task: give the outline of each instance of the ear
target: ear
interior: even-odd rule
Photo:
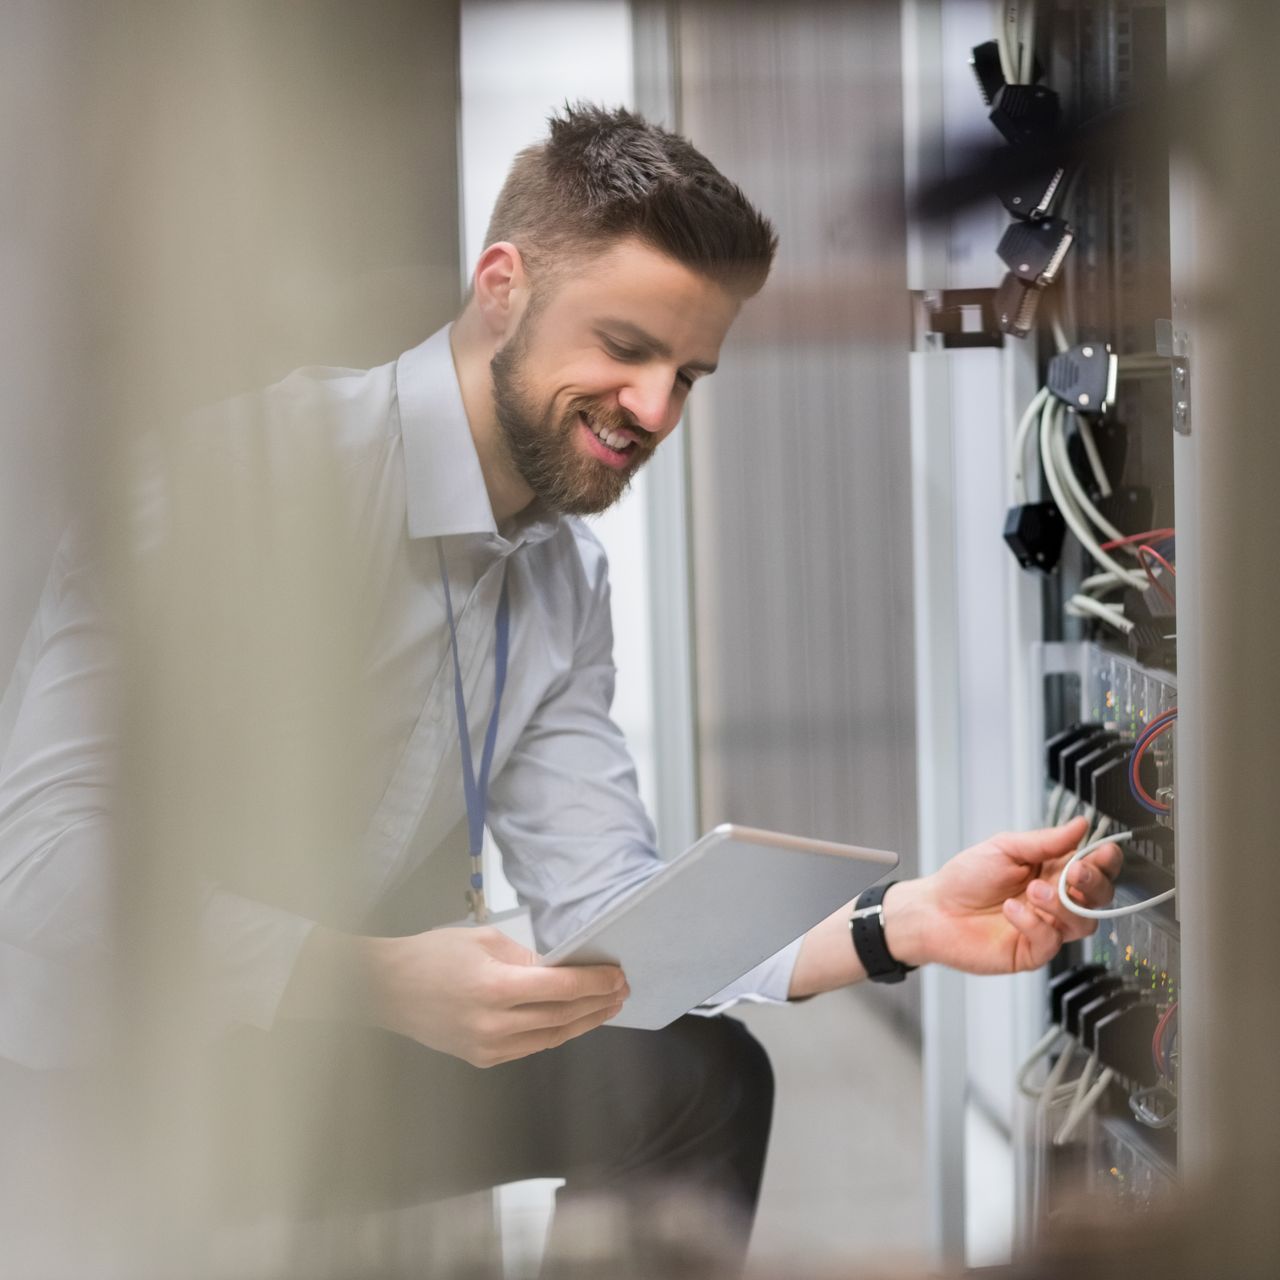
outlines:
[[[474,277],[474,299],[484,323],[495,338],[501,339],[515,330],[528,300],[528,281],[520,251],[511,242],[498,242],[485,249],[478,261]]]

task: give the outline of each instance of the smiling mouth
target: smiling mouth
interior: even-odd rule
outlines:
[[[596,423],[592,417],[584,411],[579,411],[579,419],[600,444],[620,458],[628,456],[637,449],[636,441],[627,433]]]

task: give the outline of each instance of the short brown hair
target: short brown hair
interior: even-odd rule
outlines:
[[[559,261],[598,252],[619,239],[633,237],[746,297],[758,292],[767,278],[778,240],[771,222],[686,139],[623,109],[610,110],[580,101],[549,117],[550,136],[518,153],[497,200],[488,229],[486,245],[508,240],[519,249],[533,279],[554,274]]]

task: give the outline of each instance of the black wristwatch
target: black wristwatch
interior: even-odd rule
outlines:
[[[870,981],[885,983],[899,983],[916,967],[903,964],[892,956],[886,944],[882,902],[887,892],[897,881],[874,885],[858,896],[850,922],[852,943]]]

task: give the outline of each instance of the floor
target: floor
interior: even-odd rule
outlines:
[[[777,1082],[774,1131],[750,1257],[763,1271],[777,1271],[780,1261],[818,1271],[839,1261],[846,1267],[856,1258],[871,1259],[877,1269],[923,1268],[927,1254],[920,1061],[917,1050],[855,991],[839,991],[796,1006],[742,1006],[736,1011],[770,1052]]]

